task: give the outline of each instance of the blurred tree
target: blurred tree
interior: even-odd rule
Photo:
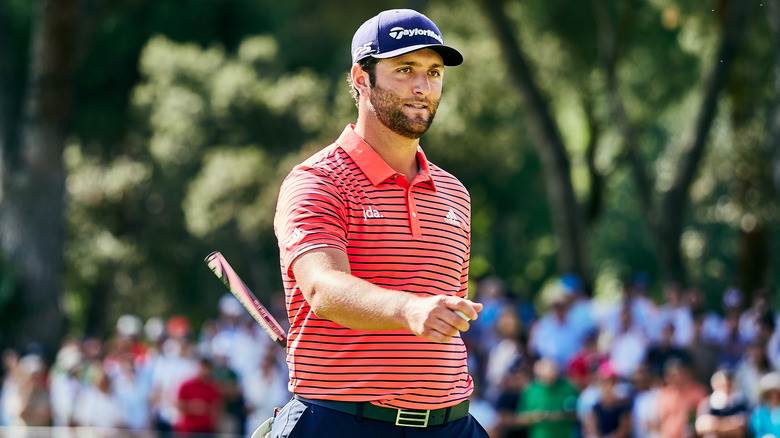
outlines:
[[[67,123],[72,113],[72,88],[75,66],[81,5],[78,0],[49,1],[42,0],[35,3],[32,14],[33,29],[29,69],[29,79],[18,134],[3,133],[2,196],[0,207],[0,242],[7,258],[16,270],[21,288],[22,311],[12,331],[18,335],[13,340],[17,347],[33,341],[41,344],[47,353],[52,354],[63,333],[63,315],[60,297],[62,289],[65,195],[64,189],[65,175],[62,156],[67,132]],[[9,52],[0,52],[0,56],[5,55],[2,63],[9,63]],[[19,140],[19,146],[5,143],[10,139]],[[3,92],[3,108],[7,110],[7,96]],[[18,151],[18,156],[12,156],[8,151]],[[1,119],[9,120],[6,112]],[[4,130],[15,128],[3,126]]]
[[[624,137],[626,158],[631,168],[640,203],[655,238],[657,255],[667,279],[682,281],[686,279],[685,266],[680,247],[689,190],[695,178],[718,105],[720,93],[724,86],[727,72],[737,51],[737,46],[745,26],[747,2],[726,2],[723,6],[726,10],[721,41],[717,52],[713,58],[711,72],[704,85],[704,92],[692,139],[679,151],[678,164],[669,184],[661,189],[657,197],[653,195],[653,182],[647,172],[645,161],[640,155],[638,134],[628,117],[622,101],[617,73],[619,54],[630,49],[619,44],[631,40],[616,32],[612,17],[613,3],[594,0],[592,13],[595,21],[605,81],[611,116]],[[561,245],[559,258],[562,269],[580,272],[584,255],[584,224],[578,203],[575,199],[567,149],[558,130],[554,113],[547,104],[520,43],[518,33],[507,15],[503,0],[484,0],[486,12],[490,18],[514,78],[530,109],[529,130],[534,134],[539,153],[545,164],[546,182],[557,235]],[[620,29],[631,29],[627,24],[637,21],[632,16],[641,8],[622,4],[624,13]]]
[[[586,227],[584,215],[576,197],[571,175],[571,168],[567,148],[547,99],[538,84],[531,66],[522,48],[515,27],[506,14],[503,0],[485,0],[483,3],[511,73],[511,79],[523,95],[528,111],[526,115],[526,122],[530,133],[534,139],[533,143],[543,164],[543,172],[550,210],[558,243],[558,269],[562,272],[572,272],[577,274],[590,285],[592,276],[586,242]]]

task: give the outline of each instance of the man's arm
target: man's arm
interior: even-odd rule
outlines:
[[[459,297],[439,295],[423,297],[407,292],[386,289],[351,275],[347,255],[340,250],[332,248],[320,248],[304,253],[293,264],[292,270],[302,294],[316,315],[349,328],[360,330],[409,330],[419,336],[441,343],[447,342],[460,331],[468,331],[469,323],[455,313],[456,309],[472,320],[477,318],[477,313],[482,310],[482,305]]]

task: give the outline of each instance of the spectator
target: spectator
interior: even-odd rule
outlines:
[[[695,424],[696,432],[704,438],[737,438],[745,436],[747,429],[747,418],[749,411],[748,405],[742,394],[736,390],[733,374],[727,370],[719,370],[712,376],[711,383],[713,393],[700,403]]]
[[[521,359],[523,349],[521,345],[521,331],[522,329],[520,321],[513,306],[505,306],[501,312],[496,323],[496,330],[501,340],[491,349],[488,358],[485,376],[485,381],[487,385],[486,395],[489,400],[495,401],[498,396],[501,382],[511,366]]]
[[[576,411],[577,390],[566,380],[559,377],[557,363],[551,359],[541,358],[534,366],[536,378],[522,393],[519,409],[519,414],[514,424],[528,426],[530,438],[560,438],[575,437],[577,432]]]
[[[30,354],[21,358],[19,362],[19,369],[21,372],[21,383],[19,389],[21,404],[21,408],[20,417],[23,425],[30,426],[51,426],[51,411],[50,396],[48,387],[46,366],[41,357],[35,354]]]
[[[660,435],[665,438],[685,438],[694,436],[693,425],[690,420],[694,418],[698,405],[707,395],[705,388],[691,377],[689,371],[683,363],[672,359],[667,364],[665,370],[665,384],[658,396]]]
[[[690,345],[693,334],[693,319],[691,309],[687,301],[683,299],[682,291],[679,284],[675,282],[671,282],[664,286],[664,291],[665,303],[659,308],[659,326],[661,332],[652,333],[653,341],[660,341],[663,337],[663,330],[671,324],[673,327],[674,336],[672,341],[673,345],[683,347]]]
[[[650,372],[650,367],[646,364],[642,364],[635,372],[633,378],[633,382],[635,393],[634,401],[632,409],[632,430],[634,438],[661,438],[660,432],[659,409],[658,397],[662,386],[662,379]]]
[[[599,367],[603,363],[607,361],[608,357],[605,353],[601,352],[598,345],[600,332],[596,328],[585,335],[582,348],[574,357],[568,366],[567,375],[570,380],[580,391],[587,387],[591,382],[590,378]]]
[[[19,366],[19,357],[16,351],[10,349],[4,351],[2,357],[4,372],[4,378],[2,384],[2,390],[0,400],[0,417],[2,425],[18,425],[23,424],[20,416],[22,401],[20,392],[22,384],[22,372]]]
[[[772,371],[766,352],[765,344],[758,342],[752,342],[747,349],[744,358],[739,364],[736,370],[736,380],[739,387],[747,398],[751,407],[757,406],[760,400],[760,388],[759,383],[762,377]]]
[[[704,384],[708,383],[710,378],[713,374],[718,366],[718,346],[704,336],[705,313],[701,311],[696,311],[693,316],[693,333],[691,343],[687,349],[691,360],[691,367],[694,378],[700,383]]]
[[[660,340],[649,348],[647,352],[647,363],[649,363],[653,372],[660,376],[663,374],[664,364],[668,361],[673,359],[683,362],[688,365],[691,364],[691,358],[687,351],[675,345],[675,325],[668,321],[663,327]]]
[[[178,419],[178,412],[176,408],[177,391],[182,383],[197,373],[197,363],[189,354],[189,345],[185,339],[170,338],[163,342],[161,354],[151,363],[151,395],[153,415],[155,429],[163,433],[170,432]]]
[[[74,421],[77,426],[88,427],[113,428],[126,427],[127,423],[122,406],[119,401],[113,394],[108,374],[101,368],[94,368],[93,381],[86,385],[79,394],[74,411]]]
[[[189,434],[196,433],[206,434],[217,432],[217,427],[222,407],[222,399],[219,388],[212,378],[213,366],[209,359],[201,358],[198,363],[197,374],[190,379],[183,382],[178,391],[177,398],[177,406],[180,414],[174,428],[177,433]]]
[[[588,333],[592,331],[596,325],[595,323],[593,306],[591,300],[585,292],[581,279],[575,274],[568,273],[561,277],[560,282],[567,300],[567,305],[569,309],[568,316],[575,331],[578,337],[582,338]]]
[[[624,307],[620,314],[620,323],[618,331],[611,341],[610,355],[609,359],[618,375],[622,377],[627,378],[632,375],[642,362],[646,353],[647,345],[647,339],[638,325],[634,325],[633,313],[629,307]]]
[[[246,416],[247,410],[245,400],[239,384],[239,376],[228,364],[228,350],[216,350],[212,358],[213,364],[212,376],[214,381],[220,389],[224,408],[220,419],[218,428],[221,433],[237,434],[241,436],[245,436]],[[269,392],[266,388],[266,393]]]
[[[70,426],[73,422],[73,415],[78,395],[82,385],[79,379],[79,375],[82,359],[80,347],[76,340],[70,340],[65,342],[59,351],[54,365],[50,374],[50,386],[53,422],[54,426]]]
[[[754,436],[759,438],[772,437],[780,437],[780,373],[774,372],[763,376],[760,382],[761,404],[753,410],[750,419],[750,428]]]
[[[516,416],[521,399],[521,395],[531,380],[531,372],[523,360],[518,360],[510,369],[502,381],[501,387],[501,391],[495,406],[498,419],[493,431],[490,432],[490,437],[513,438],[526,438],[528,435],[527,430],[524,426],[516,425],[514,420]]]
[[[754,291],[752,305],[741,314],[739,321],[739,331],[740,339],[745,343],[749,343],[757,339],[759,336],[761,320],[771,313],[768,291],[764,289]]]
[[[631,428],[631,405],[618,388],[618,377],[609,362],[605,362],[600,367],[598,372],[600,392],[599,398],[584,421],[585,437],[592,438],[628,438]]]
[[[772,366],[775,370],[780,370],[780,330],[779,326],[776,326],[775,330],[770,338],[767,343],[767,355],[770,362]]]
[[[626,308],[629,309],[632,322],[636,325],[637,331],[646,337],[658,330],[657,325],[660,321],[658,310],[652,300],[647,297],[647,291],[649,284],[649,276],[645,273],[639,272],[634,274],[623,282],[623,296],[621,302],[607,322],[606,330],[613,335],[619,331],[622,319],[621,315]]]
[[[723,328],[724,336],[720,343],[719,362],[720,365],[731,368],[736,367],[742,359],[745,349],[745,345],[742,340],[739,333],[739,324],[738,315],[730,312],[724,320]]]
[[[581,340],[580,335],[568,316],[568,307],[567,298],[561,289],[554,291],[549,298],[551,305],[551,310],[535,323],[530,333],[530,349],[542,358],[548,358],[555,361],[559,369],[564,369],[581,347]],[[556,342],[550,342],[553,338]]]
[[[113,387],[115,397],[125,415],[126,426],[134,430],[147,430],[151,425],[149,407],[148,403],[150,390],[148,384],[139,373],[132,356],[128,356],[119,361],[116,372],[113,376]]]
[[[267,419],[273,416],[275,408],[283,406],[290,397],[287,387],[287,376],[277,365],[277,348],[275,344],[267,344],[263,359],[255,372],[247,376],[243,386],[244,396],[248,413],[246,431],[254,430]]]

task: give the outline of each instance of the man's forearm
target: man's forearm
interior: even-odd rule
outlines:
[[[417,298],[411,293],[382,288],[345,272],[332,270],[319,273],[312,283],[309,291],[303,291],[315,315],[330,320],[348,328],[360,330],[400,330],[409,328],[408,322],[405,315],[405,307],[413,300]]]

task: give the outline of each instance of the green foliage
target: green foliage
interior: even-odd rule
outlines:
[[[278,298],[281,287],[272,221],[278,185],[294,164],[333,140],[356,113],[343,78],[349,64],[349,39],[360,22],[394,2],[354,2],[146,1],[126,1],[109,4],[94,23],[92,47],[87,51],[77,87],[78,109],[67,154],[69,210],[65,304],[77,332],[86,325],[83,319],[96,294],[109,293],[108,322],[121,313],[134,312],[145,316],[183,313],[200,320],[212,315],[222,288],[202,264],[203,256],[219,248],[260,296]],[[471,275],[499,274],[518,292],[536,293],[556,272],[556,247],[540,165],[524,123],[526,109],[507,74],[501,52],[478,4],[465,0],[423,2],[449,42],[464,52],[466,64],[446,71],[444,96],[432,130],[421,140],[429,158],[464,181],[473,198]],[[620,159],[624,143],[607,106],[604,74],[599,59],[597,28],[591,2],[532,1],[507,4],[568,146],[577,194],[583,202],[591,192],[584,151],[592,135],[584,102],[590,98],[600,128],[596,165],[605,178],[604,209],[588,235],[598,289],[608,295],[619,287],[618,277],[634,269],[658,274],[654,243],[642,216],[629,170]],[[769,83],[771,48],[765,24],[753,27],[727,99],[728,111],[721,113],[711,134],[711,147],[693,188],[683,247],[694,281],[716,294],[735,279],[740,227],[748,213],[770,229],[777,223],[776,195],[767,189],[765,109],[772,95]],[[680,146],[689,135],[721,17],[694,1],[608,1],[608,11],[620,36],[618,76],[628,112],[639,128],[641,154],[660,189],[669,182]],[[24,29],[25,2],[15,1],[17,29]],[[729,111],[754,106],[740,121]]]

